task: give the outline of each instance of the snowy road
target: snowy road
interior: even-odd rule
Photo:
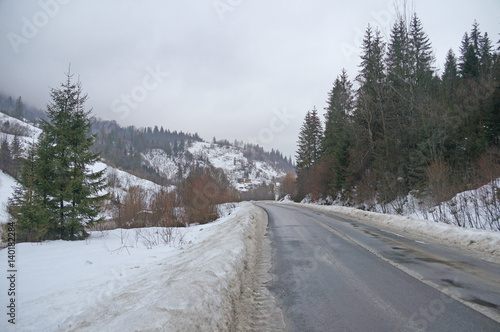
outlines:
[[[267,211],[269,218],[268,230],[274,254],[272,271],[276,278],[268,287],[283,310],[287,331],[409,331],[418,330],[441,331],[498,331],[500,327],[500,265],[482,260],[479,255],[431,243],[427,240],[409,239],[393,232],[382,231],[372,226],[328,213],[300,207],[258,203]]]

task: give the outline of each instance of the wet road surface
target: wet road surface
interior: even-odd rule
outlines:
[[[500,331],[500,266],[472,255],[439,245],[408,239],[399,234],[386,232],[360,222],[332,214],[294,206],[258,203],[267,213],[269,218],[268,231],[273,253],[273,267],[274,281],[267,285],[282,309],[287,331]]]

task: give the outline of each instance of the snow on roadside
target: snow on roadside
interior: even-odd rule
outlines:
[[[372,224],[380,228],[403,234],[420,238],[427,238],[441,243],[455,246],[500,258],[500,233],[486,230],[467,229],[452,225],[403,216],[385,214],[365,211],[349,207],[337,206],[331,206],[286,202],[276,202],[276,204],[284,204],[311,208],[320,211],[337,213],[353,219]]]
[[[17,283],[17,306],[16,327],[9,325],[6,314],[0,321],[0,331],[65,331],[186,330],[226,330],[232,325],[233,305],[240,295],[248,250],[253,244],[258,223],[265,221],[265,212],[249,203],[241,203],[231,214],[213,223],[179,230],[173,245],[152,245],[146,240],[161,236],[161,229],[119,230],[104,232],[93,232],[87,241],[52,241],[41,244],[22,243],[16,245]],[[1,250],[0,261],[3,271],[7,271],[7,250]],[[0,302],[4,309],[8,302],[7,292],[0,293]],[[7,289],[7,278],[0,278],[0,289]]]

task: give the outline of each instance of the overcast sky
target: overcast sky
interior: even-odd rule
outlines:
[[[328,92],[342,68],[346,68],[351,79],[357,74],[361,41],[368,23],[379,28],[387,37],[395,17],[394,0],[350,0],[346,1],[306,0],[156,0],[0,0],[0,91],[13,96],[22,96],[24,102],[44,109],[49,99],[50,87],[58,87],[64,80],[69,64],[89,96],[87,107],[92,108],[96,117],[115,120],[122,125],[141,127],[158,125],[173,130],[197,133],[206,140],[216,139],[243,140],[278,149],[287,155],[295,155],[297,136],[306,112],[315,106],[323,115]],[[442,68],[446,53],[451,48],[457,53],[463,35],[476,19],[483,33],[487,31],[497,47],[500,29],[500,0],[457,1],[415,0],[409,2],[420,18],[434,48],[437,68]]]

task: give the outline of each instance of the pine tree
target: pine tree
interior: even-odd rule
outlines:
[[[21,158],[23,151],[22,145],[21,143],[18,135],[14,135],[14,137],[12,141],[11,153],[12,157],[12,164],[13,174],[12,174],[14,178],[17,178],[21,167]]]
[[[321,146],[323,133],[321,122],[317,114],[316,107],[312,110],[307,112],[306,116],[299,135],[297,155],[296,156],[297,163],[296,164],[298,194],[296,198],[300,200],[307,194],[311,193],[317,197],[324,189],[320,188],[324,186],[321,180],[321,174],[318,169],[321,156],[322,156]]]
[[[105,188],[104,171],[94,172],[90,169],[93,164],[99,160],[99,154],[94,154],[91,150],[95,137],[90,134],[92,120],[89,116],[91,112],[84,109],[84,104],[87,98],[82,92],[80,83],[71,83],[72,75],[67,73],[67,81],[61,85],[61,89],[52,89],[51,93],[52,101],[47,107],[47,114],[49,121],[42,121],[43,133],[37,146],[37,158],[35,162],[35,183],[37,191],[51,215],[50,236],[73,240],[87,236],[85,228],[101,221],[99,217],[100,203],[108,196],[99,194]]]
[[[480,42],[480,47],[481,47],[479,56],[480,62],[480,72],[481,76],[486,78],[491,73],[493,64],[493,56],[492,51],[493,47],[487,33],[485,33]]]
[[[368,25],[363,42],[362,48],[363,52],[361,56],[361,70],[357,80],[360,86],[357,92],[357,106],[356,117],[366,139],[367,146],[371,149],[375,149],[375,142],[383,138],[386,131],[385,100],[385,80],[384,65],[383,61],[385,45],[382,40],[381,33],[377,30],[374,35],[371,28]]]
[[[8,141],[6,137],[2,137],[0,145],[0,169],[4,171],[6,173],[12,175],[12,156],[10,148]]]
[[[356,139],[356,144],[352,149],[354,153],[352,157],[353,166],[351,172],[356,179],[364,178],[366,176],[374,177],[374,164],[378,159],[381,161],[388,156],[390,144],[386,141],[388,129],[387,116],[387,88],[384,64],[385,45],[378,30],[374,33],[369,25],[365,33],[365,35],[362,46],[361,63],[361,68],[357,80],[359,87],[356,92],[355,112],[353,116],[354,132]],[[377,180],[374,178],[368,180],[371,185],[376,185]]]
[[[22,119],[24,118],[24,107],[23,105],[21,95],[16,101],[15,110],[14,108],[13,117],[23,120]]]
[[[405,21],[401,18],[397,23],[395,23],[391,31],[391,39],[388,45],[387,58],[386,63],[388,80],[392,90],[395,93],[400,93],[402,89],[406,89],[408,84],[408,80],[410,76],[409,42],[408,37],[408,32]]]
[[[428,37],[423,30],[422,23],[415,13],[412,19],[410,26],[409,37],[409,49],[411,64],[412,62],[413,75],[416,85],[421,89],[428,89],[433,73],[432,65],[434,61],[434,58],[432,54],[432,47]]]
[[[500,145],[500,84],[497,82],[500,82],[500,54],[497,54],[494,59],[491,72],[492,79],[490,80],[497,83],[496,85],[495,85],[491,94],[486,98],[484,108],[485,113],[484,126],[485,134],[488,142],[490,146],[495,146],[498,148]],[[498,50],[500,51],[500,46]]]
[[[13,196],[8,199],[7,211],[11,218],[11,220],[15,222],[17,235],[16,240],[18,242],[28,241],[29,242],[35,241],[36,242],[46,239],[49,226],[50,215],[36,189],[35,179],[36,175],[35,160],[37,159],[35,146],[33,145],[27,150],[27,157],[21,160],[21,169],[18,183],[14,190]]]
[[[461,53],[459,66],[460,72],[462,78],[474,78],[479,76],[479,59],[475,49],[475,47],[468,35],[469,34],[465,32],[460,49],[460,53]]]
[[[387,78],[387,92],[386,115],[385,126],[386,128],[384,138],[386,147],[386,158],[389,154],[389,150],[403,150],[402,144],[406,144],[415,108],[415,98],[414,94],[415,86],[415,81],[414,77],[415,68],[411,46],[413,43],[412,38],[409,34],[406,21],[402,17],[394,25],[391,32],[391,38],[389,44],[386,58]]]
[[[457,61],[456,57],[452,49],[450,49],[447,54],[445,62],[444,72],[441,78],[445,88],[446,98],[450,103],[454,95],[457,87],[459,76],[458,77]]]
[[[177,140],[174,143],[173,148],[173,152],[174,156],[177,156],[179,152],[179,148]]]
[[[312,168],[319,159],[321,155],[322,128],[320,118],[318,117],[316,107],[312,111],[308,111],[307,113],[299,135],[297,155],[296,156],[297,164],[296,169],[299,176],[301,172]]]
[[[329,179],[325,179],[333,190],[338,191],[346,187],[347,170],[349,162],[349,150],[351,143],[349,118],[352,114],[353,110],[353,99],[352,84],[348,79],[346,70],[342,70],[342,74],[336,79],[333,88],[329,94],[328,105],[325,116],[325,127],[324,136],[322,142],[323,159],[328,165],[329,173]]]
[[[433,149],[434,142],[431,138],[436,132],[434,121],[430,120],[434,105],[431,97],[435,92],[439,86],[433,79],[433,68],[434,58],[432,54],[432,47],[428,37],[423,30],[423,27],[419,18],[414,13],[410,26],[409,52],[412,65],[411,88],[411,98],[412,120],[405,132],[407,140],[402,143],[404,143],[398,153],[404,157],[400,159],[400,167],[404,171],[399,176],[408,181],[410,186],[414,188],[421,188],[425,182],[425,170],[429,163],[431,156],[430,149]]]
[[[482,35],[479,29],[479,23],[475,20],[472,27],[470,37],[470,43],[473,49],[476,56],[479,57],[481,53],[481,45]]]

